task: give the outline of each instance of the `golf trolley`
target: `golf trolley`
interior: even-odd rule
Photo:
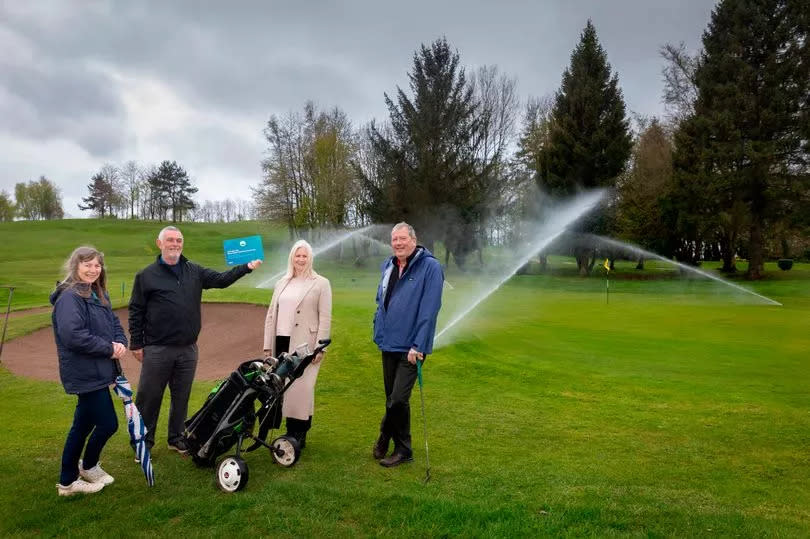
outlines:
[[[276,437],[269,445],[265,440],[268,430],[280,426],[280,411],[283,395],[295,380],[300,377],[312,360],[330,344],[330,339],[320,340],[314,351],[309,351],[307,346],[299,347],[292,354],[284,353],[277,358],[257,359],[244,362],[224,380],[213,389],[200,410],[186,421],[185,435],[192,460],[199,466],[213,467],[218,457],[236,446],[235,454],[225,457],[217,466],[216,481],[219,488],[226,492],[235,492],[245,488],[249,477],[247,464],[241,456],[243,442],[247,437],[255,442],[243,452],[250,452],[262,446],[268,448],[275,462],[284,467],[292,467],[300,457],[300,447],[297,439],[291,436]],[[253,434],[257,418],[259,425],[258,435]],[[261,405],[256,410],[256,400]]]

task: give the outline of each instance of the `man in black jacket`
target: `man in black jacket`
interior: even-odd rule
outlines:
[[[183,434],[190,393],[198,358],[197,339],[201,326],[201,297],[203,289],[225,288],[260,265],[262,260],[254,260],[222,273],[197,265],[182,256],[183,235],[175,226],[168,226],[160,231],[156,243],[161,252],[156,261],[136,275],[129,304],[130,347],[134,356],[143,365],[137,390],[136,405],[140,412],[147,430],[146,441],[150,449],[154,444],[156,426],[165,389],[168,383],[170,391],[170,405],[168,429],[168,447],[184,455],[188,451]]]

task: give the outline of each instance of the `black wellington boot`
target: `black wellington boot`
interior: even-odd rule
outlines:
[[[298,441],[300,450],[303,450],[306,445],[306,436],[311,424],[311,417],[307,420],[302,420],[288,417],[286,420],[286,426],[287,430],[286,435],[293,437]]]

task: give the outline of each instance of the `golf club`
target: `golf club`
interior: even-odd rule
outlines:
[[[417,360],[417,371],[419,388],[420,392],[423,426],[425,448],[426,464],[426,473],[424,483],[430,482],[430,470],[429,457],[427,433],[425,410],[425,405],[423,389],[422,368],[423,360]]]

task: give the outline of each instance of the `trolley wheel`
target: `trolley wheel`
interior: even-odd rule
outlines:
[[[244,489],[248,482],[249,476],[247,463],[241,458],[234,455],[227,457],[221,461],[217,469],[216,477],[217,485],[222,491],[230,493]]]
[[[277,438],[271,443],[271,453],[275,462],[284,467],[290,467],[296,463],[300,456],[301,452],[299,442],[293,437],[284,435]]]

